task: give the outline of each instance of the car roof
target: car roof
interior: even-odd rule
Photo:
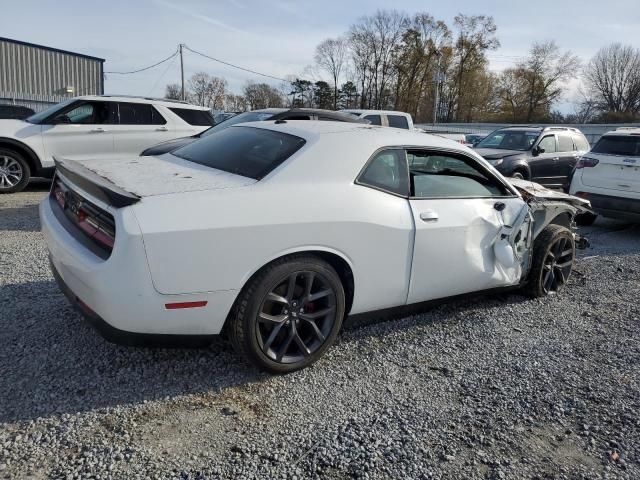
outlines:
[[[308,142],[313,142],[322,137],[331,136],[336,142],[343,138],[345,142],[357,142],[369,145],[373,148],[403,146],[450,148],[454,147],[459,150],[460,146],[458,142],[434,135],[402,129],[392,128],[359,123],[331,121],[281,120],[269,120],[261,122],[240,123],[228,128],[245,126],[272,130],[297,136],[304,139]]]
[[[150,97],[143,97],[120,95],[85,95],[76,97],[79,100],[85,100],[110,101],[134,103],[161,105],[170,108],[180,108],[205,111],[209,111],[209,107],[204,107],[191,104],[177,100],[165,99],[158,99]]]
[[[384,110],[362,109],[343,109],[342,112],[362,114],[392,114],[410,116],[408,113],[399,111],[389,110]]]
[[[606,132],[604,135],[609,136],[623,136],[634,135],[632,136],[640,135],[640,127],[620,127],[615,130]]]
[[[324,119],[328,118],[333,119],[336,121],[356,123],[363,123],[364,121],[348,113],[323,109],[301,108],[292,108],[274,115],[273,120],[280,119],[286,119],[287,116],[304,115],[304,114],[309,115],[322,116]]]

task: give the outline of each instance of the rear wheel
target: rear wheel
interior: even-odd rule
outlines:
[[[535,238],[531,269],[528,282],[525,288],[528,294],[534,297],[539,297],[556,294],[565,286],[571,273],[575,256],[575,243],[573,235],[566,227],[555,225],[549,225]]]
[[[0,149],[0,193],[13,193],[18,192],[24,189],[28,183],[30,178],[30,167],[20,154],[12,150]]]
[[[316,361],[334,342],[341,327],[345,309],[345,294],[339,276],[329,264],[316,257],[307,255],[286,257],[267,266],[248,284],[240,295],[229,324],[229,337],[236,350],[260,368],[275,373],[286,373],[306,367]]]

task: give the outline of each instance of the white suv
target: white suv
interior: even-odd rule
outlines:
[[[196,134],[213,125],[214,121],[209,109],[176,101],[145,98],[113,96],[81,96],[60,103],[23,120],[0,120],[0,193],[10,193],[19,191],[25,188],[31,176],[51,176],[54,166],[53,156],[76,160],[83,159],[110,158],[126,155],[137,155],[148,147],[167,140]]]
[[[372,125],[387,126],[387,127],[400,128],[407,130],[414,130],[413,120],[410,114],[398,111],[376,110],[352,109],[346,109],[342,111],[356,116],[361,119],[368,120]]]
[[[640,221],[640,128],[632,128],[624,127],[604,134],[589,152],[579,159],[576,165],[570,187],[571,194],[588,199],[596,212],[606,217],[618,218],[635,221]],[[592,224],[596,217],[591,215],[581,219],[581,224]]]

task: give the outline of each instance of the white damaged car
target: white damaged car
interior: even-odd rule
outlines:
[[[159,343],[167,339],[200,339],[226,332],[239,352],[260,367],[272,372],[287,372],[307,366],[320,357],[334,341],[346,316],[421,303],[443,298],[502,288],[523,288],[533,296],[555,294],[566,284],[573,267],[576,247],[585,243],[574,231],[574,215],[587,210],[589,202],[525,182],[513,186],[477,154],[456,142],[425,134],[359,124],[279,120],[274,122],[235,125],[163,156],[77,162],[60,159],[50,195],[40,205],[40,215],[54,275],[69,298],[107,339],[129,344]]]

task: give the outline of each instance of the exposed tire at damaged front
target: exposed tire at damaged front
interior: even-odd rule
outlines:
[[[558,293],[566,284],[570,276],[575,258],[575,241],[573,233],[567,228],[559,225],[551,224],[544,228],[534,241],[531,270],[524,291],[532,297],[541,297]]]

